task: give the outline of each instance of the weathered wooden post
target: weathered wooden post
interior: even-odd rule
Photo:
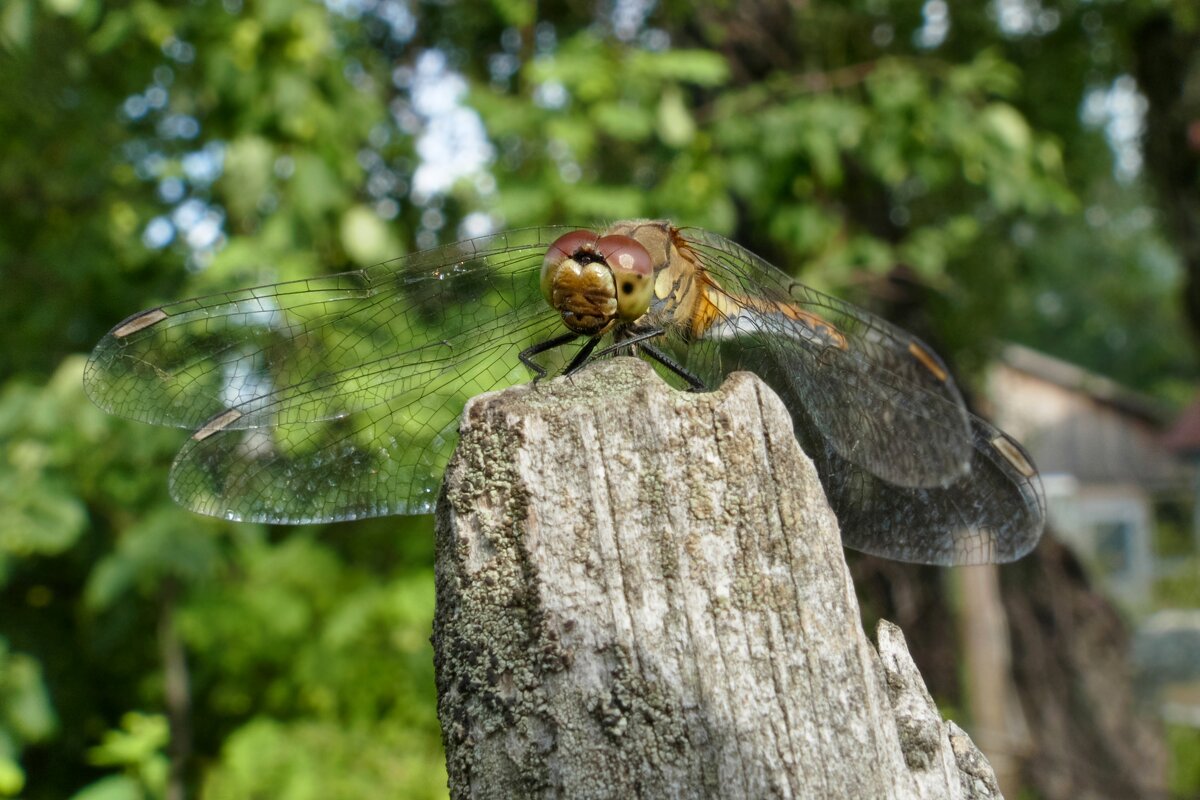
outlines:
[[[812,465],[799,449],[784,405],[754,375],[738,374],[712,394],[682,394],[663,384],[645,362],[623,358],[600,364],[574,376],[476,398],[463,413],[461,443],[446,478],[438,513],[437,602],[434,637],[439,703],[452,797],[461,798],[760,798],[771,797],[918,798],[998,797],[992,770],[962,730],[939,716],[896,628],[884,622],[873,645],[863,632],[837,529]]]

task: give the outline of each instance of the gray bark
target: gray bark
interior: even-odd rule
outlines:
[[[712,394],[682,394],[664,385],[644,362],[615,358],[579,375],[475,398],[463,413],[460,445],[447,473],[437,519],[437,604],[434,637],[439,707],[453,798],[754,798],[777,797],[946,798],[999,796],[991,769],[962,729],[941,719],[895,625],[881,623],[875,647],[863,632],[834,517],[780,400],[752,374],[736,374]]]

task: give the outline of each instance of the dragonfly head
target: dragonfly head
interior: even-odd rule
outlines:
[[[581,334],[596,336],[607,332],[617,321],[632,322],[646,313],[652,300],[654,279],[653,263],[646,249],[635,239],[622,235],[601,236],[593,232],[578,230],[558,238],[547,251],[541,271],[541,290],[548,303],[559,312],[568,328]]]

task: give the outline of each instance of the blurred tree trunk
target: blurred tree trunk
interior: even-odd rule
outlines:
[[[183,800],[186,796],[186,775],[191,752],[192,737],[191,724],[191,689],[186,650],[178,631],[178,607],[181,590],[179,579],[168,577],[163,580],[159,601],[158,644],[162,663],[164,704],[166,709],[170,733],[169,753],[170,761],[166,790],[166,800]]]
[[[1033,746],[1024,754],[1024,781],[1045,798],[1122,798],[1163,796],[1167,795],[1167,753],[1161,723],[1150,708],[1138,707],[1132,676],[1130,631],[1112,604],[1091,586],[1080,564],[1068,548],[1051,538],[1042,542],[1032,556],[1001,571],[1001,587],[1012,634],[1013,676],[1033,738]]]
[[[969,711],[971,729],[989,760],[1016,759],[1020,785],[1049,800],[1072,800],[1082,796],[1117,800],[1165,794],[1167,754],[1161,725],[1149,710],[1138,707],[1131,678],[1129,630],[1111,603],[1093,587],[1069,550],[1049,536],[1024,560],[998,569],[1000,596],[1007,621],[1008,677],[1019,701],[1019,712],[1029,737],[1026,745],[990,741],[981,726],[991,717],[977,708],[958,668],[968,649],[964,639],[979,622],[967,604],[955,604],[946,582],[938,579],[936,570],[861,556],[851,558],[851,570],[868,619],[886,617],[895,620],[906,633],[914,659],[938,702]],[[970,681],[982,666],[973,661]]]
[[[464,411],[460,442],[439,503],[434,641],[439,703],[452,797],[521,797],[853,797],[998,797],[992,770],[960,728],[942,720],[894,625],[880,623],[876,647],[864,635],[835,520],[810,462],[799,449],[786,408],[755,376],[738,373],[716,392],[693,395],[669,390],[643,361],[617,358],[574,377],[475,398]]]
[[[1180,254],[1187,276],[1184,297],[1185,310],[1194,333],[1200,338],[1200,173],[1200,30],[1183,28],[1169,10],[1154,13],[1140,23],[1131,38],[1137,84],[1148,101],[1142,144],[1147,172],[1157,191],[1167,230]]]
[[[961,604],[960,622],[963,647],[964,673],[967,677],[966,695],[971,712],[975,737],[993,765],[1001,789],[1007,796],[1018,797],[1022,785],[1021,766],[1023,757],[1031,750],[1031,739],[1013,679],[1010,630],[999,584],[999,567],[991,564],[963,568],[955,572]]]

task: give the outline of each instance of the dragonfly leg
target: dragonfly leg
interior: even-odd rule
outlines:
[[[546,376],[547,370],[532,359],[537,355],[564,345],[578,338],[579,334],[569,331],[558,336],[531,346],[522,351],[518,356],[521,362],[536,374],[534,384]]]
[[[581,368],[588,360],[600,340],[600,337],[591,337],[574,357],[563,372],[563,376],[570,376]]]
[[[699,392],[708,391],[708,388],[700,378],[685,368],[669,356],[651,345],[642,344],[639,349],[646,355],[664,366],[688,383],[690,391]]]
[[[637,346],[644,342],[664,334],[663,328],[656,327],[630,332],[629,328],[617,333],[625,337],[606,347],[596,354],[597,358],[602,358],[627,349],[636,352]]]
[[[596,353],[598,359],[629,348],[635,353],[639,351],[661,364],[688,383],[690,391],[709,391],[707,387],[700,378],[689,371],[669,356],[646,342],[664,334],[664,329],[660,327],[653,327],[635,331],[627,327],[623,332],[626,337]]]

